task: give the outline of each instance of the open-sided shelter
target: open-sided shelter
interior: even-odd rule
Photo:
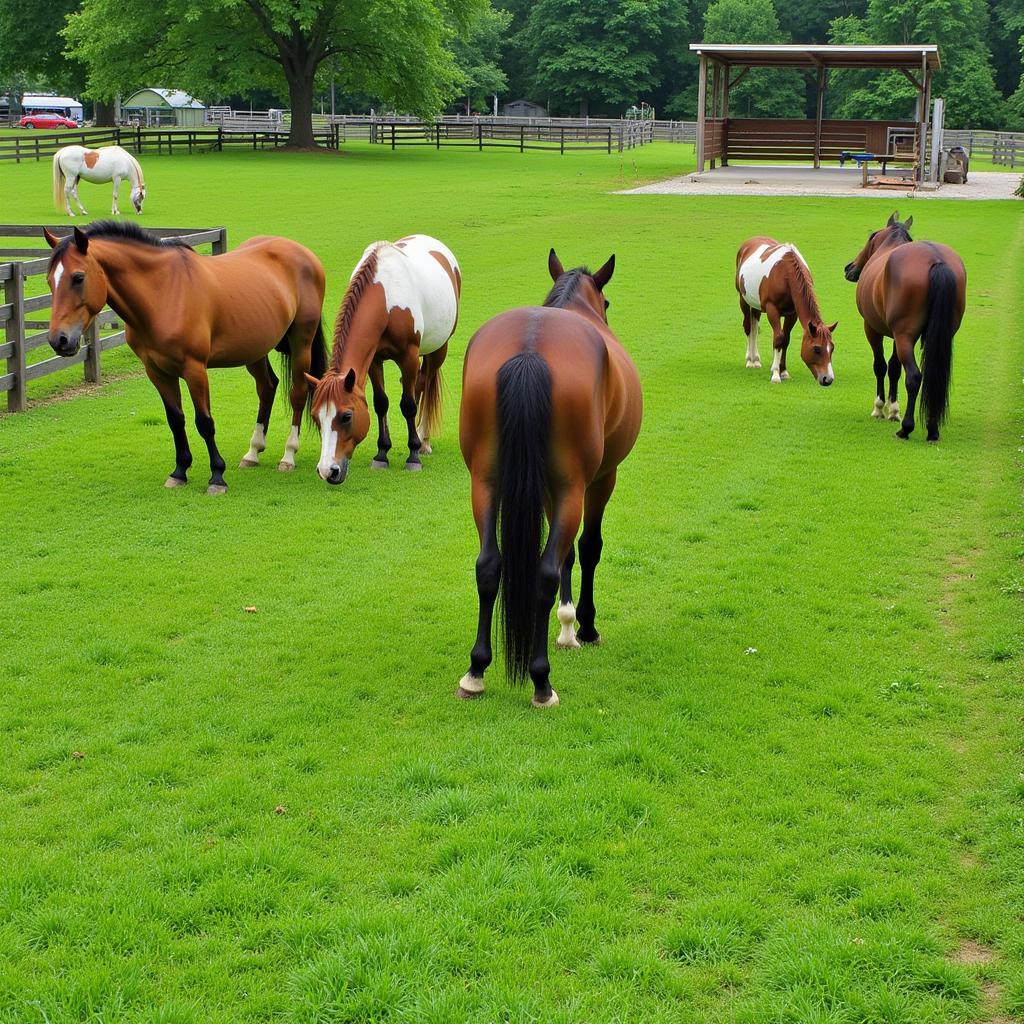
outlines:
[[[901,155],[911,158],[917,179],[923,175],[929,129],[932,75],[940,66],[938,47],[933,44],[897,45],[863,45],[719,44],[693,43],[689,49],[699,57],[698,114],[696,153],[698,172],[735,160],[753,160],[766,162],[795,161],[820,167],[822,161],[834,161],[844,152],[870,153],[880,156],[901,156],[893,151],[894,139],[901,138],[906,142]],[[918,92],[914,121],[824,120],[823,113],[829,71],[841,69],[896,70],[908,77]],[[798,69],[814,73],[816,84],[816,118],[731,118],[729,108],[729,92],[753,68]],[[708,69],[712,69],[710,93],[708,89]]]

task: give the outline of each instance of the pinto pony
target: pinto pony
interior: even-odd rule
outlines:
[[[309,369],[321,372],[327,361],[320,318],[325,285],[323,269],[315,254],[289,239],[257,236],[224,255],[203,256],[175,239],[161,239],[128,222],[101,221],[60,239],[43,229],[52,250],[48,278],[53,295],[49,341],[56,354],[67,357],[77,354],[82,338],[106,303],[125,324],[126,339],[162,398],[175,445],[176,465],[164,486],[185,486],[191,462],[179,381],[184,378],[194,405],[196,428],[208,447],[211,471],[208,493],[223,494],[225,462],[218,451],[210,403],[207,368],[245,366],[255,381],[259,404],[256,427],[242,467],[255,466],[265,446],[265,436],[278,382],[267,356],[273,348],[280,352],[291,377],[292,428],[278,469],[294,470],[303,410],[311,396],[304,376]]]
[[[566,272],[552,248],[548,266],[554,285],[543,306],[515,309],[489,320],[472,337],[465,357],[459,443],[472,480],[472,508],[481,544],[476,566],[479,607],[477,638],[456,695],[463,698],[479,697],[484,691],[484,674],[492,659],[491,633],[494,605],[500,591],[506,670],[512,682],[533,678],[533,707],[551,707],[560,701],[549,681],[548,621],[560,585],[558,646],[569,647],[598,643],[593,595],[594,574],[602,551],[601,523],[605,508],[615,486],[617,468],[632,449],[642,424],[642,395],[636,367],[607,324],[604,290],[614,271],[614,256],[593,275],[583,267]],[[579,605],[572,606],[573,545],[582,519],[579,551],[582,575]],[[545,515],[549,524],[546,542],[542,537]]]
[[[397,363],[401,372],[402,395],[400,408],[407,425],[409,453],[405,469],[421,470],[420,453],[431,454],[430,439],[440,427],[442,402],[441,367],[457,323],[462,274],[455,256],[443,243],[426,235],[411,235],[394,242],[378,242],[367,247],[352,275],[337,318],[329,368],[322,378],[308,377],[315,388],[311,413],[321,432],[322,448],[317,470],[322,479],[333,485],[345,481],[353,451],[369,432],[370,420],[365,388],[368,375],[373,389],[373,406],[378,419],[378,450],[370,466],[379,469],[389,468],[388,453],[392,446],[387,416],[389,404],[384,385],[383,364],[387,358]]]
[[[90,149],[77,145],[60,148],[53,158],[53,196],[56,209],[74,217],[71,205],[72,197],[83,215],[87,215],[78,195],[78,184],[81,179],[94,183],[113,182],[113,195],[112,214],[119,215],[118,196],[121,179],[128,179],[131,185],[131,201],[137,213],[141,215],[146,193],[146,187],[141,166],[135,156],[118,146]]]
[[[758,236],[744,242],[737,253],[735,279],[747,342],[746,367],[761,368],[757,344],[760,316],[764,311],[772,328],[774,353],[771,381],[778,384],[790,377],[786,367],[786,357],[792,331],[798,318],[803,328],[801,357],[819,384],[828,387],[834,380],[832,357],[834,347],[832,335],[838,323],[827,326],[823,323],[808,266],[795,246],[780,243],[768,237]]]
[[[953,339],[961,324],[966,304],[966,271],[961,257],[950,247],[936,243],[912,241],[909,231],[914,217],[900,223],[895,211],[883,228],[872,233],[858,256],[844,268],[847,280],[857,283],[856,300],[873,353],[877,390],[871,417],[899,421],[898,384],[902,369],[906,372],[907,408],[896,437],[908,439],[915,426],[915,407],[919,391],[929,442],[939,441],[939,429],[948,411]],[[883,348],[885,336],[894,338],[893,353],[887,365]],[[919,338],[922,346],[922,368],[918,366],[913,352]],[[889,382],[888,402],[884,391],[887,370]]]

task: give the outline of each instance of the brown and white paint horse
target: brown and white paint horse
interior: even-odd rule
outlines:
[[[327,363],[321,319],[325,280],[323,268],[314,253],[292,240],[266,236],[250,239],[228,254],[203,256],[173,239],[161,239],[129,222],[100,221],[61,239],[43,229],[52,250],[48,279],[53,294],[49,341],[56,354],[67,357],[77,354],[84,334],[107,303],[124,323],[127,343],[140,360],[163,401],[176,452],[176,464],[164,486],[185,486],[192,459],[185,428],[179,380],[184,379],[195,407],[195,426],[208,447],[211,470],[208,493],[223,494],[225,463],[216,446],[207,368],[245,366],[255,381],[259,404],[256,427],[242,467],[256,465],[265,445],[265,434],[278,383],[267,357],[273,348],[282,354],[291,378],[292,427],[278,469],[294,470],[302,414],[311,394],[304,376],[309,369],[319,370]]]
[[[64,210],[68,216],[75,217],[70,204],[73,198],[83,216],[87,214],[78,195],[79,180],[97,183],[113,182],[112,214],[119,215],[118,196],[121,181],[126,178],[131,185],[130,198],[137,213],[141,215],[146,193],[146,187],[141,166],[133,154],[118,146],[90,149],[76,144],[58,149],[53,158],[53,199],[58,211]]]
[[[902,369],[906,371],[907,408],[896,436],[906,440],[915,427],[915,404],[920,390],[928,441],[938,442],[940,426],[948,409],[953,337],[961,325],[966,303],[966,271],[961,257],[949,246],[928,242],[913,242],[909,233],[913,217],[901,223],[895,211],[883,228],[872,233],[859,255],[845,267],[845,278],[857,283],[856,300],[874,356],[877,391],[871,416],[899,421],[898,384]],[[886,335],[894,339],[892,354],[887,367],[883,346]],[[922,368],[918,366],[913,352],[919,338],[922,351]],[[887,368],[889,383],[888,402],[884,393]]]
[[[804,259],[794,245],[780,243],[770,237],[758,236],[744,241],[737,254],[735,279],[747,342],[746,367],[761,368],[757,342],[761,312],[766,315],[772,328],[774,354],[771,377],[773,384],[789,379],[786,358],[792,330],[798,319],[804,330],[800,356],[820,385],[829,387],[834,381],[832,357],[834,347],[832,335],[838,323],[826,326],[822,320],[810,272]]]
[[[514,683],[530,675],[534,685],[533,706],[544,708],[560,703],[549,679],[548,630],[551,608],[560,589],[558,646],[573,648],[601,641],[595,626],[594,575],[602,550],[602,517],[616,483],[617,468],[633,448],[641,427],[643,400],[636,365],[607,324],[604,290],[614,271],[614,256],[593,275],[584,268],[565,271],[552,248],[548,268],[554,284],[543,306],[514,309],[489,320],[473,336],[465,356],[459,442],[471,477],[472,508],[481,543],[475,570],[479,597],[478,630],[468,669],[456,692],[460,698],[480,697],[484,690],[484,674],[492,659],[493,606],[501,593],[506,673]],[[582,579],[578,606],[572,604],[573,545],[582,519],[579,547]],[[550,526],[546,540],[542,540],[545,515]]]
[[[409,454],[405,469],[421,470],[420,453],[430,454],[429,438],[439,429],[442,401],[440,370],[457,323],[462,274],[455,256],[442,242],[425,235],[411,235],[394,242],[378,242],[368,246],[353,273],[337,318],[330,365],[322,379],[310,378],[315,387],[312,409],[323,442],[317,473],[331,485],[344,482],[355,447],[368,435],[370,422],[365,386],[369,375],[379,430],[377,452],[371,464],[372,468],[388,468],[388,452],[392,446],[387,416],[389,404],[384,385],[383,362],[389,359],[397,363],[401,372],[402,394],[400,409],[407,423]],[[422,436],[417,432],[417,407]]]

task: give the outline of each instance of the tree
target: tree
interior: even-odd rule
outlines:
[[[705,13],[704,40],[709,43],[786,43],[788,38],[782,30],[772,0],[715,0]],[[806,89],[799,72],[760,69],[751,71],[730,92],[730,111],[733,116],[802,116],[806,106]]]
[[[290,146],[313,147],[312,104],[318,75],[326,74],[326,62],[333,62],[340,86],[347,91],[373,93],[395,108],[425,116],[435,115],[455,93],[460,75],[446,43],[453,31],[464,31],[486,6],[488,0],[206,0],[201,4],[193,0],[82,0],[81,9],[69,18],[66,33],[70,51],[89,68],[88,91],[97,98],[108,98],[144,85],[161,84],[185,89],[197,95],[241,93],[255,86],[276,88],[286,83],[291,109]]]
[[[453,55],[462,78],[462,88],[465,94],[467,115],[475,109],[486,108],[486,97],[503,92],[507,85],[507,76],[497,62],[501,59],[507,32],[513,16],[507,11],[486,8],[463,37],[454,39],[452,46]]]
[[[60,33],[67,15],[78,6],[78,0],[34,0],[30,4],[20,0],[0,0],[0,84],[11,96],[13,110],[19,106],[21,97],[28,86],[38,84],[75,94],[84,86],[85,74],[81,65],[64,57]]]
[[[530,69],[529,84],[534,95],[565,111],[576,105],[581,115],[589,112],[592,103],[606,112],[620,113],[627,106],[650,97],[662,80],[661,62],[666,51],[675,46],[682,47],[686,24],[686,7],[675,0],[536,0],[516,41]]]

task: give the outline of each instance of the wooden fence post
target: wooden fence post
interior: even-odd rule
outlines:
[[[564,126],[560,128],[560,154],[564,156],[565,148],[565,130]]]
[[[227,231],[225,227],[220,227],[218,230],[219,234],[217,239],[212,242],[212,255],[220,255],[227,252]]]
[[[478,146],[478,150],[482,152],[483,146],[483,122],[478,120],[477,124]]]
[[[525,125],[520,125],[520,153],[524,152],[525,129]]]
[[[12,307],[11,316],[5,326],[5,342],[13,344],[13,352],[6,358],[6,372],[14,374],[15,380],[12,388],[8,393],[8,412],[24,412],[27,406],[25,338],[24,326],[24,275],[21,263],[11,263],[12,276],[4,282],[4,302]]]
[[[87,383],[99,383],[101,375],[101,353],[99,325],[95,318],[85,334],[87,349],[84,364],[84,378]]]
[[[391,147],[393,151],[396,149],[396,126],[394,122],[392,122],[391,127]]]

